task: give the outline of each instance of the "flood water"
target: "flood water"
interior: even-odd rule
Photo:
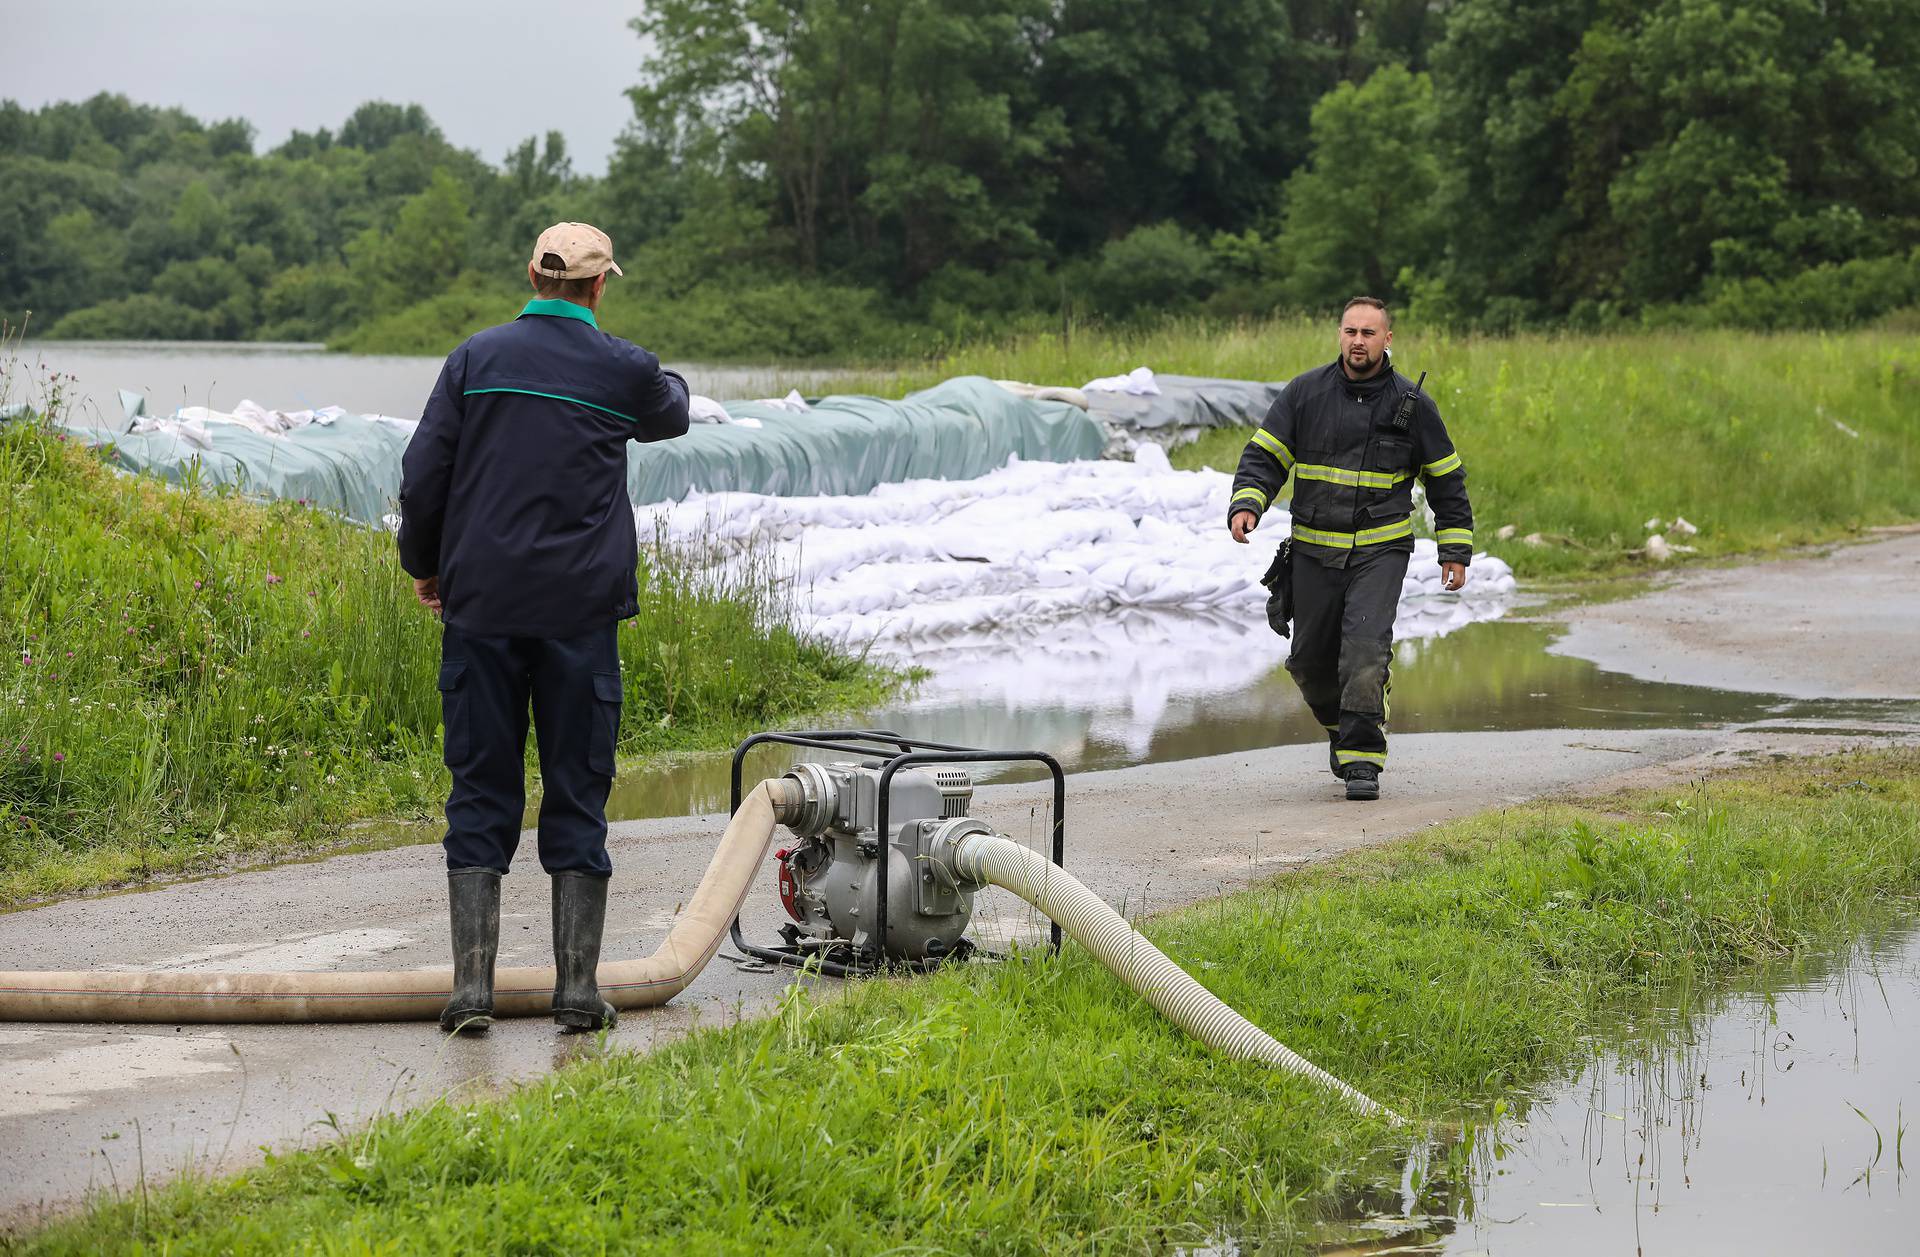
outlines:
[[[182,406],[195,405],[226,411],[248,398],[270,409],[293,410],[337,405],[349,411],[417,418],[444,358],[333,354],[320,345],[210,342],[92,342],[28,341],[20,345],[10,400],[41,404],[49,375],[76,377],[64,385],[75,422],[118,429],[123,415],[118,399],[121,388],[145,395],[150,414],[165,415]],[[783,396],[792,388],[809,395],[833,391],[839,381],[874,377],[815,367],[669,364],[686,376],[695,392],[721,399]]]
[[[1316,1251],[1325,1254],[1404,1253],[1547,1257],[1920,1252],[1920,1142],[1912,1128],[1920,1116],[1920,928],[1909,928],[1826,957],[1761,972],[1728,990],[1658,1011],[1594,1052],[1586,1063],[1492,1126],[1472,1129],[1460,1144],[1415,1149],[1376,1212],[1332,1225]]]
[[[977,659],[928,656],[936,674],[903,700],[854,717],[847,723],[951,743],[1050,752],[1072,773],[1322,740],[1323,735],[1284,669],[1286,643],[1264,627],[1209,617],[1131,615],[1135,650],[1078,653],[1074,623],[1058,625],[1020,648]],[[1920,704],[1893,702],[1814,702],[1643,681],[1545,650],[1558,628],[1549,624],[1505,619],[1474,624],[1445,636],[1395,645],[1391,723],[1393,733],[1546,729],[1680,728],[1815,720],[1838,727],[1920,719]],[[622,778],[615,786],[609,813],[631,818],[723,811],[728,807],[729,756],[690,756]],[[783,772],[791,753],[768,746],[750,753],[746,781]],[[1010,781],[1037,775],[1023,767],[998,775]],[[1635,757],[1621,751],[1624,769]]]

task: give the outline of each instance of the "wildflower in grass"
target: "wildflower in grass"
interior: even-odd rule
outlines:
[[[201,590],[203,587],[203,582],[199,580],[195,580],[192,587],[196,590]]]
[[[65,756],[63,752],[56,752],[53,753],[52,758],[53,762],[59,763],[64,762]]]
[[[273,573],[269,572],[266,577],[266,585],[273,586],[283,583],[283,578]]]

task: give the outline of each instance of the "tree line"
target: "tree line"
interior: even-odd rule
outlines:
[[[609,229],[629,278],[611,289],[606,324],[679,356],[884,355],[1073,318],[1117,321],[1323,309],[1359,289],[1392,299],[1417,320],[1465,328],[1848,325],[1920,302],[1920,27],[1896,0],[1233,0],[1188,7],[1139,0],[652,0],[633,24],[648,51],[627,129],[604,175],[575,172],[558,133],[525,141],[496,165],[450,144],[419,106],[365,103],[335,132],[300,133],[262,154],[244,120],[210,123],[109,95],[34,111],[0,103],[0,312],[58,336],[321,339],[352,348],[432,352],[505,315],[532,235],[557,218],[585,218]]]

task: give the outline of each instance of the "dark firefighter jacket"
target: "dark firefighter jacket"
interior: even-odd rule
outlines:
[[[627,494],[627,441],[659,441],[688,431],[688,386],[650,352],[598,330],[593,314],[584,306],[561,300],[534,300],[514,322],[478,332],[449,355],[403,458],[398,544],[402,566],[416,578],[437,575],[446,625],[476,636],[563,638],[575,636],[637,614],[637,547],[634,515]]]
[[[1328,566],[1345,566],[1356,550],[1378,547],[1411,551],[1414,534],[1412,488],[1416,475],[1424,483],[1427,502],[1433,510],[1440,562],[1470,563],[1473,548],[1472,517],[1461,458],[1455,451],[1436,405],[1421,391],[1406,430],[1395,427],[1394,414],[1402,397],[1414,389],[1412,381],[1390,369],[1383,383],[1349,381],[1338,362],[1299,375],[1285,387],[1242,454],[1234,481],[1228,516],[1248,510],[1262,516],[1292,476],[1292,536],[1297,548]]]

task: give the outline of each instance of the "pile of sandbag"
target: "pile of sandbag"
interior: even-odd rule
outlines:
[[[1157,446],[1147,445],[1132,462],[1011,463],[976,480],[887,483],[859,497],[778,497],[744,493],[694,494],[679,502],[636,508],[641,537],[703,551],[716,569],[768,563],[790,584],[803,625],[833,642],[909,658],[952,642],[1006,640],[1051,624],[1123,609],[1221,613],[1259,621],[1266,592],[1256,581],[1289,523],[1283,509],[1270,512],[1253,546],[1235,544],[1223,525],[1231,478],[1222,472],[1173,470]],[[1402,637],[1430,636],[1504,613],[1514,587],[1512,573],[1500,559],[1479,555],[1460,594],[1443,593],[1434,542],[1419,538],[1404,585],[1398,630]]]

